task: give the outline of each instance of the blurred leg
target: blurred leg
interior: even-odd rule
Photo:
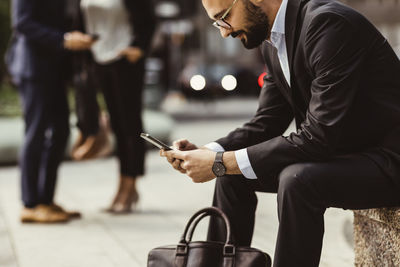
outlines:
[[[40,167],[39,186],[39,195],[41,203],[48,204],[53,203],[55,189],[57,177],[58,168],[65,155],[65,149],[67,144],[69,133],[69,110],[66,93],[66,89],[62,82],[52,84],[48,85],[47,95],[48,103],[46,106],[46,112],[49,114],[48,119],[48,128],[46,134],[46,139],[42,154],[42,158]]]
[[[132,177],[136,177],[144,174],[144,167],[145,147],[144,140],[140,137],[140,133],[143,132],[142,113],[142,97],[144,78],[144,60],[140,60],[138,63],[132,64],[124,60],[117,65],[116,72],[114,72],[114,82],[115,86],[120,88],[119,104],[121,107],[121,111],[118,121],[121,124],[119,128],[120,132],[116,133],[118,141],[118,147],[120,163],[120,171],[122,175],[126,175]]]
[[[117,153],[120,163],[120,173],[123,175],[134,177],[144,174],[144,142],[140,135],[142,131],[142,97],[144,69],[144,65],[143,60],[136,64],[130,64],[125,60],[121,60],[107,66],[100,66],[103,85],[102,87],[110,117],[112,128],[116,136],[117,142]]]
[[[47,101],[46,100],[46,89],[44,85],[37,82],[29,81],[22,81],[18,89],[20,93],[25,125],[25,133],[24,142],[20,158],[21,178],[22,199],[25,206],[28,207],[33,207],[40,203],[38,192],[38,180],[40,169],[40,164],[42,157],[42,152],[44,147],[45,135],[49,120],[48,118],[49,114],[46,110]]]
[[[77,73],[74,79],[75,85],[75,94],[76,112],[78,120],[77,125],[83,135],[83,136],[96,135],[99,129],[99,107],[97,101],[97,88],[94,81],[94,74],[91,66],[87,64],[81,63],[83,64],[82,68],[86,68]]]
[[[94,62],[91,56],[86,55],[82,55],[77,66],[77,72],[74,77],[76,112],[78,120],[77,125],[80,131],[78,137],[75,141],[71,151],[71,157],[76,160],[80,160],[94,158],[106,155],[112,150],[109,140],[108,132],[104,125],[102,128],[99,119],[99,108],[97,100],[97,88],[100,88],[97,82],[97,77],[94,68]]]
[[[99,66],[99,71],[102,77],[102,88],[110,116],[112,128],[115,134],[117,141],[117,154],[120,164],[120,182],[118,191],[109,210],[115,212],[126,212],[131,210],[131,204],[138,202],[138,193],[136,189],[136,178],[144,173],[144,141],[139,137],[142,130],[142,96],[144,69],[144,62],[143,60],[136,64],[129,63],[124,59],[106,66]]]

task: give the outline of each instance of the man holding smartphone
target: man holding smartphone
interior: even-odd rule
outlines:
[[[400,204],[400,63],[392,48],[372,24],[354,10],[338,2],[321,0],[203,0],[204,7],[223,37],[239,38],[246,48],[261,47],[268,72],[259,97],[259,108],[251,121],[222,138],[201,148],[186,140],[174,141],[175,151],[160,151],[177,170],[188,175],[196,183],[209,181],[217,177],[213,205],[222,209],[232,221],[232,230],[237,245],[249,246],[252,239],[257,202],[256,191],[277,193],[279,226],[273,266],[318,266],[321,252],[324,229],[324,213],[327,208],[361,209],[396,206]],[[224,241],[224,227],[218,220],[211,219],[208,238],[215,241]],[[297,130],[286,137],[281,136],[294,118]]]

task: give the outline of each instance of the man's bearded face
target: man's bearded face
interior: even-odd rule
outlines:
[[[242,34],[241,41],[246,49],[251,49],[257,47],[265,40],[269,37],[270,33],[270,27],[268,17],[261,9],[253,4],[248,0],[244,0],[245,4],[245,10],[246,30],[241,30],[231,33],[231,37],[236,37]]]

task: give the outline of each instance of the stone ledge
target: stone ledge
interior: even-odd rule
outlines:
[[[397,208],[386,208],[374,209],[358,210],[353,212],[357,215],[358,215],[366,217],[376,221],[391,225],[391,226],[395,228],[400,229],[400,207],[395,207]]]
[[[354,232],[355,254],[355,266],[400,266],[400,208],[384,208],[380,209],[374,209],[354,211]]]

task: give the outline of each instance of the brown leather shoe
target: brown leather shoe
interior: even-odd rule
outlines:
[[[69,216],[65,213],[53,210],[50,205],[39,205],[34,208],[23,208],[20,219],[22,223],[63,223],[69,221]]]
[[[55,211],[62,212],[66,214],[67,214],[70,219],[78,219],[82,217],[81,213],[77,211],[68,211],[64,209],[64,208],[57,204],[54,203],[49,206]]]

